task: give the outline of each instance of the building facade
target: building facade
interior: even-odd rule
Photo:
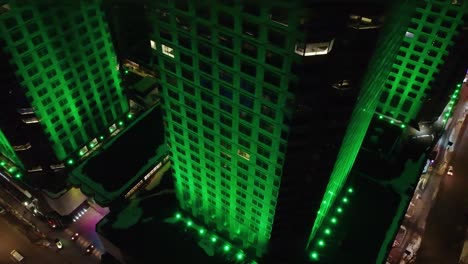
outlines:
[[[100,7],[101,1],[88,1],[77,3],[57,4],[52,1],[38,3],[34,1],[8,1],[2,8],[0,28],[2,40],[2,51],[8,64],[10,85],[9,90],[4,93],[9,104],[2,104],[2,113],[9,113],[2,125],[6,138],[14,145],[30,145],[17,153],[26,164],[25,170],[44,171],[49,174],[62,169],[66,163],[72,165],[89,152],[112,132],[116,126],[114,122],[128,111],[128,103],[122,91],[117,64],[108,27]]]
[[[331,59],[327,59],[337,45],[344,44],[335,38],[347,24],[349,9],[334,15],[332,6],[308,8],[299,1],[277,1],[266,3],[227,1],[214,5],[208,1],[194,4],[186,1],[161,1],[156,5],[149,7],[147,17],[153,28],[148,44],[153,50],[153,67],[162,88],[164,116],[166,123],[166,136],[170,145],[177,197],[183,210],[195,218],[198,222],[254,256],[261,257],[267,252],[273,229],[283,230],[275,234],[274,244],[288,248],[282,258],[297,254],[302,259],[310,231],[323,194],[354,104],[356,88],[346,91],[348,81],[342,71],[330,77],[325,75],[344,64],[340,60],[344,54],[339,52]],[[293,236],[295,248],[283,244],[288,235],[299,231],[301,235]],[[345,176],[334,185],[338,192],[346,182]],[[321,28],[324,23],[336,18],[341,22],[337,25],[331,23]],[[294,207],[298,212],[287,213]]]

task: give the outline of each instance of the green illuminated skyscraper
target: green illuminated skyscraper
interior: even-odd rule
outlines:
[[[364,263],[376,260],[379,264],[383,259],[381,253],[386,251],[392,241],[390,230],[395,230],[402,214],[401,209],[406,209],[408,201],[404,192],[395,190],[411,190],[414,186],[385,186],[384,182],[397,178],[416,178],[420,172],[419,157],[424,157],[424,148],[411,154],[409,150],[422,143],[414,139],[421,134],[419,122],[434,123],[443,112],[443,107],[450,101],[450,93],[454,90],[453,79],[462,69],[451,69],[446,63],[449,54],[454,61],[454,45],[462,28],[468,9],[467,2],[455,1],[400,1],[389,13],[375,53],[362,84],[361,90],[328,184],[320,209],[317,214],[308,244],[311,260],[324,263],[340,263],[351,256],[357,256],[357,251],[362,243],[355,239],[355,247],[344,234],[351,236],[351,223],[360,223],[361,227],[367,228],[366,223],[375,223],[382,222],[382,230],[372,229],[373,238],[378,237],[376,241],[367,240],[375,249],[367,246],[369,260],[361,259]],[[347,224],[345,218],[343,225],[348,227],[347,231],[342,228],[335,231],[336,236],[331,235],[330,227],[334,224],[332,220],[339,221],[345,207],[344,200],[339,200],[337,194],[342,188],[342,181],[349,177],[356,183],[352,192],[380,193],[381,203],[377,206],[370,201],[362,201],[348,217]],[[387,219],[373,216],[378,215],[378,206],[386,207]],[[340,247],[340,256],[336,255],[333,250],[324,249],[323,241],[336,248]],[[409,173],[409,163],[416,164],[413,172]],[[447,81],[435,85],[436,79],[443,79]],[[366,182],[365,178],[372,178],[374,183]],[[351,196],[345,190],[341,196]],[[369,217],[374,218],[370,220],[358,220]],[[355,250],[345,253],[345,248]],[[436,131],[424,131],[430,135]],[[369,198],[378,200],[378,195]],[[442,120],[445,124],[448,114]],[[432,142],[428,142],[425,147],[429,147]],[[399,202],[404,204],[398,209]],[[446,74],[454,76],[447,78]],[[359,231],[353,233],[358,236]]]
[[[228,1],[212,5],[207,1],[193,3],[189,1],[159,1],[157,5],[148,8],[148,18],[154,29],[148,44],[153,53],[154,68],[160,78],[163,91],[167,137],[170,144],[177,197],[183,210],[195,217],[195,221],[254,256],[263,256],[269,246],[270,238],[276,236],[274,245],[283,246],[285,258],[294,252],[301,258],[323,193],[355,99],[357,77],[353,89],[341,86],[349,81],[348,76],[340,70],[349,64],[339,61],[345,53],[344,49],[333,52],[335,43],[342,44],[341,39],[335,39],[339,31],[333,23],[322,26],[325,21],[349,19],[346,12],[337,14],[332,6],[307,8],[299,1],[276,1],[272,3],[243,3]],[[343,175],[336,187],[336,193],[347,181]],[[366,64],[366,60],[357,56],[353,62]],[[292,234],[293,239],[286,246],[281,240],[285,241]],[[325,74],[334,70],[339,72],[330,77]],[[342,38],[353,38],[347,35]]]
[[[116,59],[107,25],[100,7],[102,1],[85,1],[61,3],[53,1],[9,1],[1,7],[0,34],[2,41],[2,56],[9,65],[4,65],[2,75],[8,82],[8,89],[3,89],[1,97],[6,101],[1,106],[3,115],[1,128],[11,145],[22,146],[17,152],[25,166],[26,170],[43,172],[50,174],[62,169],[65,163],[74,164],[116,128],[114,122],[128,111],[128,102],[122,92]],[[10,153],[2,152],[6,156],[12,158]]]

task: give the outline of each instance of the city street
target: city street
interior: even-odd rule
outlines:
[[[448,164],[453,165],[453,175],[446,174],[442,176],[436,201],[432,207],[427,219],[426,229],[424,233],[421,248],[418,253],[416,263],[457,263],[465,240],[465,231],[467,227],[468,199],[467,193],[468,181],[468,166],[465,165],[468,160],[468,134],[465,121],[460,130],[461,135],[460,140],[454,148],[453,157],[449,158]]]
[[[86,232],[75,241],[71,241],[71,237],[76,230],[85,231],[82,227],[91,224],[95,224],[97,218],[90,214],[86,213],[81,219],[65,230],[55,230],[51,228],[44,222],[30,212],[26,207],[13,197],[0,188],[0,204],[8,210],[4,214],[0,215],[0,263],[14,263],[10,256],[11,250],[16,250],[25,257],[22,263],[59,263],[63,264],[100,263],[100,258],[102,251],[97,248],[92,254],[88,255],[85,250],[90,243],[90,238],[94,243],[95,237],[88,238]],[[63,249],[58,250],[54,242],[47,246],[47,241],[53,241],[58,238],[63,243]],[[94,226],[89,227],[94,230]]]
[[[37,245],[27,237],[22,229],[17,226],[17,219],[7,213],[0,215],[0,264],[14,263],[10,256],[10,252],[13,250],[17,250],[24,258],[23,263],[52,263],[50,264],[79,263],[77,262],[68,262],[66,258],[59,252],[55,249],[51,249]]]
[[[386,263],[395,264],[415,263],[424,264],[454,264],[458,262],[465,238],[465,232],[468,222],[468,199],[467,195],[468,183],[468,168],[466,164],[468,157],[468,132],[466,128],[468,121],[464,119],[468,109],[468,90],[465,83],[461,91],[460,101],[454,110],[452,117],[447,125],[446,130],[432,151],[437,152],[437,156],[432,164],[427,167],[421,177],[408,208],[388,259]],[[449,172],[451,165],[453,169],[453,176]],[[449,148],[449,141],[454,143]]]

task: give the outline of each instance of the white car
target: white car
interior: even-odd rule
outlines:
[[[13,258],[15,262],[21,262],[24,258],[20,253],[15,250],[14,250],[10,252],[10,254]]]
[[[447,176],[448,175],[452,176],[453,174],[453,166],[449,166],[449,168],[447,172]]]

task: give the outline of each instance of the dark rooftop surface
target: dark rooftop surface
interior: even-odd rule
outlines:
[[[380,248],[385,238],[386,233],[392,222],[399,205],[401,197],[391,189],[383,186],[376,182],[363,177],[358,177],[354,184],[356,192],[350,197],[351,201],[347,209],[352,215],[346,216],[343,221],[345,237],[340,248],[336,251],[339,252],[338,263],[347,263],[346,260],[352,260],[358,263],[375,263]]]
[[[120,213],[110,213],[99,225],[98,229],[100,234],[112,241],[119,247],[123,249],[124,253],[129,259],[129,263],[220,263],[227,263],[225,258],[216,255],[212,257],[208,256],[197,244],[199,234],[187,231],[183,223],[168,223],[163,220],[174,216],[178,209],[175,195],[171,194],[150,197],[141,199],[141,197],[130,201]],[[171,175],[167,174],[163,178],[162,186],[173,185]],[[148,197],[152,195],[144,195]]]
[[[83,167],[83,173],[94,181],[103,185],[108,190],[112,191],[121,187],[139,172],[149,159],[156,155],[157,148],[164,143],[164,130],[161,111],[159,106],[152,109],[149,113],[121,135],[111,146],[103,150],[97,155],[91,158]]]

